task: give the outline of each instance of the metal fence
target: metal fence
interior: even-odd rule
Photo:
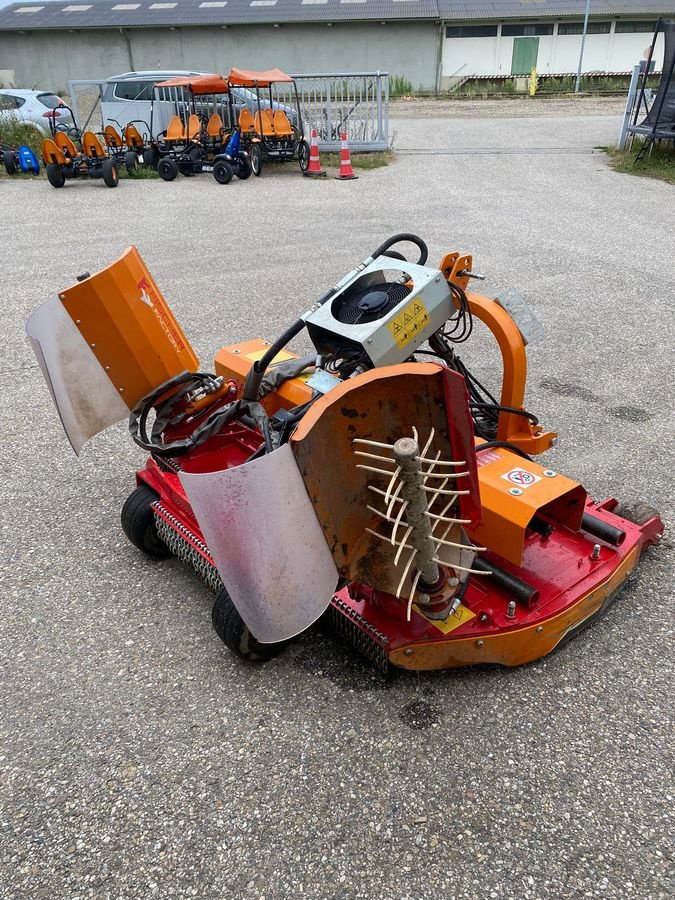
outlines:
[[[321,150],[339,150],[341,133],[346,133],[352,150],[365,152],[389,149],[389,72],[379,72],[298,74],[292,76],[296,82],[305,133],[308,138],[312,128],[316,129]],[[106,85],[117,83],[115,79],[105,80],[74,80],[67,82],[77,123],[81,125],[90,121],[96,127],[102,127],[100,105]],[[153,132],[165,129],[171,110],[175,111],[176,99],[163,88],[157,100],[170,102],[159,102],[155,110]],[[295,99],[291,85],[280,83],[274,85],[274,102],[290,109],[295,108]],[[143,116],[133,114],[128,117],[150,119],[149,101],[144,100],[142,104],[147,103],[149,111]]]

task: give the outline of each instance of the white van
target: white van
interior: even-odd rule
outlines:
[[[166,92],[162,92],[162,99],[155,99],[155,85],[174,77],[199,75],[207,73],[188,70],[156,70],[128,72],[108,78],[101,84],[101,113],[103,124],[115,124],[120,130],[133,121],[141,133],[148,133],[155,137],[167,128],[170,117],[175,114],[175,103]]]

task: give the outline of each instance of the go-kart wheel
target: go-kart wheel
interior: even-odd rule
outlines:
[[[2,155],[3,159],[3,163],[7,173],[9,176],[16,174],[17,170],[15,158],[13,151],[4,151]]]
[[[110,188],[113,188],[117,186],[119,181],[119,171],[115,160],[111,159],[106,159],[102,164],[102,177],[105,185]]]
[[[126,169],[129,175],[132,175],[136,173],[139,167],[139,163],[138,156],[135,151],[128,151],[125,155],[124,160]]]
[[[226,185],[230,183],[234,174],[233,167],[226,160],[222,159],[214,162],[213,169],[213,178],[220,184]]]
[[[284,648],[289,641],[267,644],[262,644],[254,638],[236,609],[226,589],[222,588],[216,597],[212,611],[212,621],[215,631],[228,648],[240,658],[251,661],[264,662],[278,655]]]
[[[298,145],[298,159],[300,168],[302,172],[306,172],[309,166],[310,154],[310,146],[303,138]]]
[[[252,171],[255,176],[260,176],[263,168],[263,162],[262,149],[258,143],[252,143],[249,150],[250,162]]]
[[[46,173],[49,183],[55,188],[63,188],[65,181],[65,175],[61,166],[54,163],[48,163],[46,166]]]
[[[140,484],[129,496],[124,504],[121,514],[121,524],[126,535],[133,545],[149,556],[155,559],[161,559],[171,556],[171,551],[161,539],[157,532],[155,519],[151,504],[158,499],[158,495],[145,484]]]
[[[252,173],[252,167],[249,158],[245,156],[240,156],[233,168],[236,176],[241,180],[246,180]]]
[[[161,178],[166,181],[172,181],[178,176],[178,167],[174,159],[166,157],[159,160],[157,170]]]
[[[143,159],[143,165],[149,168],[156,168],[158,159],[157,151],[154,148],[150,147],[143,151],[142,157]]]
[[[200,149],[194,148],[186,154],[184,154],[178,162],[178,168],[182,175],[186,177],[191,177],[202,172],[202,155]]]

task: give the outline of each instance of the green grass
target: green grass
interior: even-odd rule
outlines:
[[[156,169],[149,167],[141,166],[131,175],[128,173],[123,163],[118,166],[119,170],[120,178],[134,181],[138,180],[157,179],[160,177]]]
[[[390,76],[389,83],[389,93],[390,97],[395,97],[413,94],[413,87],[411,82],[402,76]]]
[[[40,159],[41,153],[42,135],[32,126],[17,122],[12,122],[5,120],[0,115],[0,140],[5,143],[15,148],[21,145],[28,145],[36,154]]]
[[[635,161],[640,145],[636,139],[630,151],[626,150],[620,151],[613,147],[603,147],[610,157],[612,166],[615,171],[643,177],[648,177],[666,182],[675,185],[675,147],[654,146],[651,154],[637,163]]]
[[[369,153],[350,153],[352,168],[359,169],[369,170],[388,166],[394,157],[394,153],[390,150],[386,151]],[[334,153],[326,152],[321,154],[321,164],[330,167],[339,168],[340,164],[340,157],[339,153]]]

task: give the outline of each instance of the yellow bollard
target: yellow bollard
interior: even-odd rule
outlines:
[[[538,76],[536,68],[532,68],[529,81],[529,93],[531,97],[534,97],[536,93],[538,85]]]

